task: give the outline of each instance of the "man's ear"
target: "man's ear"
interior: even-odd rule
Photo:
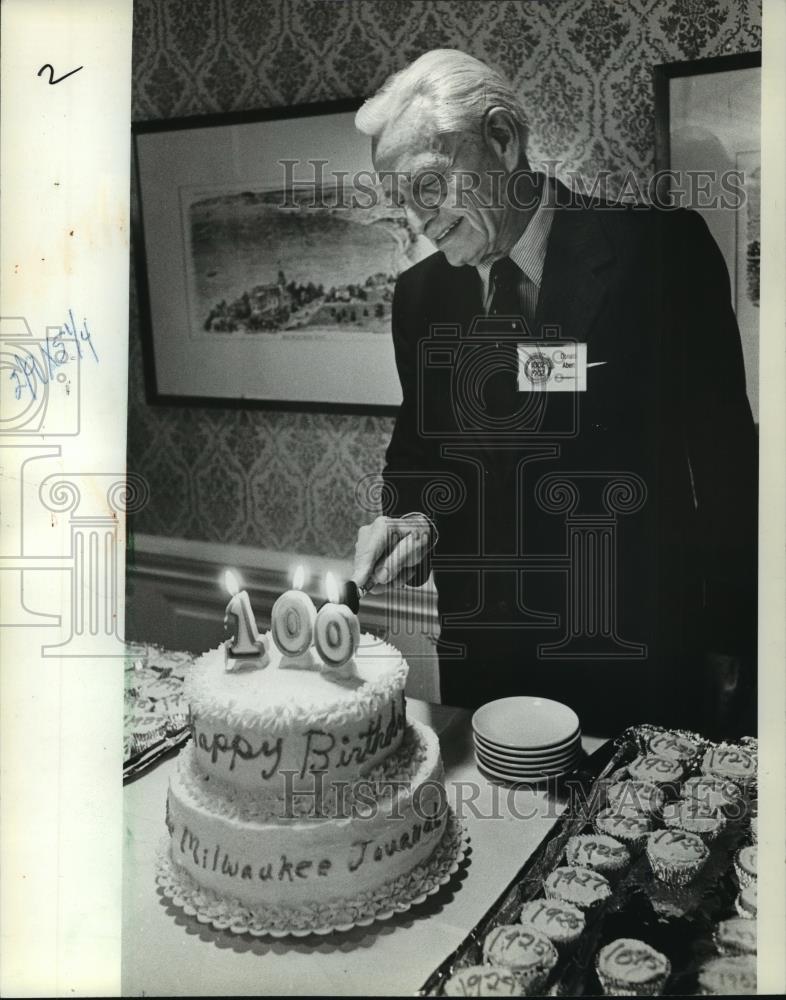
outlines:
[[[523,135],[519,125],[504,107],[492,107],[485,113],[482,125],[482,134],[487,147],[491,149],[506,169],[513,170],[518,166],[523,155]]]

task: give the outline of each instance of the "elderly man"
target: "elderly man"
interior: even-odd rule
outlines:
[[[354,578],[374,588],[422,584],[433,569],[440,616],[440,676],[443,702],[470,706],[515,693],[557,697],[577,707],[585,726],[607,729],[639,720],[731,727],[727,708],[707,699],[753,705],[757,482],[755,431],[746,395],[741,348],[724,263],[701,218],[691,211],[615,205],[573,194],[557,180],[529,169],[526,114],[514,90],[491,68],[462,52],[436,49],[395,75],[357,112],[356,126],[371,137],[374,164],[384,188],[438,251],[399,276],[393,301],[393,337],[403,399],[385,460],[385,513],[358,533]]]

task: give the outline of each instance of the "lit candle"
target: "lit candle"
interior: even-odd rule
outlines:
[[[349,677],[355,674],[353,656],[359,642],[360,631],[358,618],[347,605],[338,603],[340,593],[338,584],[333,574],[328,571],[325,581],[325,590],[328,602],[321,607],[317,615],[314,633],[315,644],[320,657],[327,668],[338,676]]]
[[[259,666],[266,666],[268,661],[265,639],[258,631],[247,592],[239,589],[240,585],[237,577],[231,570],[227,570],[224,577],[225,586],[231,597],[225,611],[224,622],[225,630],[233,625],[233,634],[226,644],[225,651],[228,670],[240,664]]]
[[[271,630],[273,641],[283,655],[281,666],[319,667],[319,661],[313,648],[314,627],[317,616],[316,608],[310,597],[301,590],[305,579],[305,572],[303,566],[298,566],[293,577],[293,589],[285,592],[277,599],[273,607],[271,617]]]

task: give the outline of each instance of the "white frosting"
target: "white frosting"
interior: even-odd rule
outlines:
[[[365,814],[341,818],[258,821],[238,818],[236,814],[217,811],[215,802],[206,802],[178,772],[171,778],[167,808],[172,856],[200,885],[249,905],[275,905],[326,904],[344,897],[352,897],[405,874],[428,859],[443,835],[448,815],[442,783],[442,767],[437,738],[430,729],[413,723],[417,737],[412,743],[426,748],[421,761],[415,769],[409,786],[391,800],[381,796]]]
[[[271,643],[270,662],[266,669],[226,672],[223,645],[201,656],[185,679],[185,695],[190,707],[197,760],[203,771],[241,789],[282,795],[299,788],[314,789],[314,772],[326,782],[351,779],[367,773],[399,747],[405,727],[404,688],[409,667],[399,652],[388,644],[366,633],[361,638],[353,663],[355,677],[341,678],[330,672],[296,667]]]

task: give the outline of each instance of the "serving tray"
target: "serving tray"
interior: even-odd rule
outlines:
[[[586,928],[573,953],[561,956],[545,988],[552,996],[602,995],[594,966],[594,958],[603,946],[618,937],[639,938],[667,956],[673,971],[662,992],[672,995],[696,993],[698,971],[703,962],[717,954],[712,935],[718,921],[737,915],[734,904],[739,888],[732,868],[736,850],[750,839],[750,818],[757,812],[755,782],[742,799],[742,806],[728,820],[724,830],[710,846],[710,860],[690,885],[674,889],[654,878],[644,852],[636,854],[625,876],[613,886],[613,895],[605,904],[587,915]],[[498,925],[518,923],[522,903],[543,896],[543,882],[550,872],[563,863],[565,846],[570,836],[591,831],[594,816],[606,805],[605,788],[627,774],[625,768],[637,755],[646,751],[650,740],[658,733],[676,732],[697,742],[702,751],[685,777],[698,773],[698,763],[706,750],[717,745],[693,733],[645,725],[630,727],[583,762],[580,768],[562,780],[560,790],[569,802],[559,820],[460,946],[439,965],[417,992],[422,996],[442,996],[444,984],[455,972],[470,965],[483,964],[482,945],[487,935]],[[757,740],[747,737],[734,742],[757,757]]]

